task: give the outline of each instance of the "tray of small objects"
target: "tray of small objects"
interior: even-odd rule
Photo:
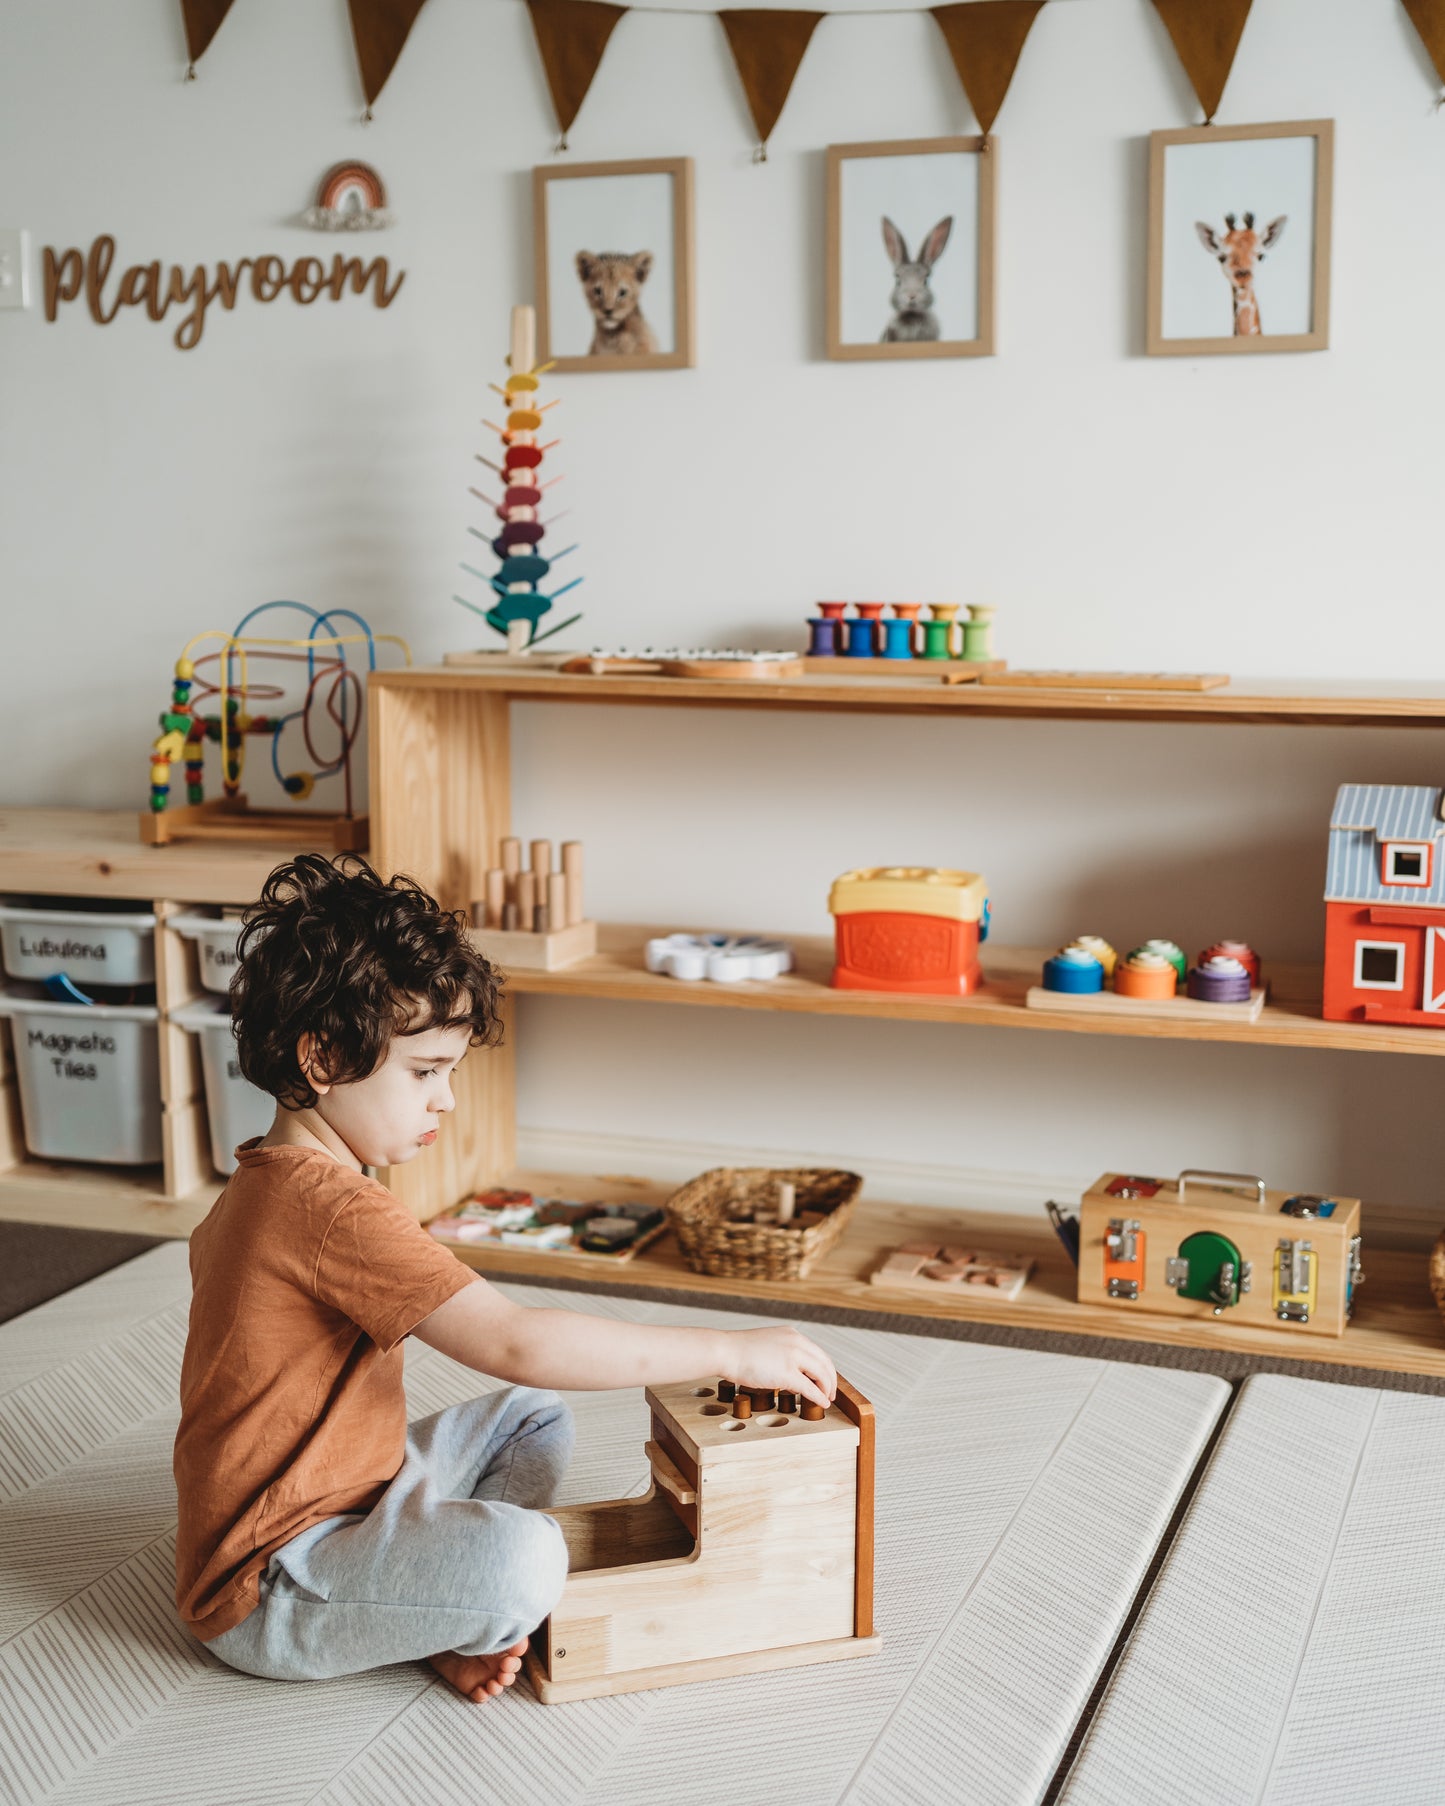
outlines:
[[[479,1193],[433,1219],[427,1227],[436,1239],[451,1244],[584,1256],[624,1264],[665,1233],[668,1225],[662,1209],[644,1202],[617,1203],[538,1197],[527,1191],[494,1188]]]
[[[1035,1263],[1029,1255],[985,1249],[975,1244],[943,1244],[931,1240],[904,1243],[889,1251],[880,1265],[869,1275],[869,1284],[880,1288],[939,1295],[968,1296],[1006,1302],[1016,1299],[1023,1290]]]
[[[1162,938],[1146,941],[1123,957],[1103,938],[1085,934],[1061,948],[1044,963],[1041,984],[1029,987],[1025,1001],[1029,1009],[1199,1021],[1258,1020],[1268,997],[1257,952],[1245,942],[1229,940],[1214,942],[1191,965],[1179,944]]]

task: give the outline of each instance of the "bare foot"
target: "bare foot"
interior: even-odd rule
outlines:
[[[527,1640],[523,1639],[503,1652],[482,1656],[473,1656],[444,1652],[428,1658],[430,1664],[454,1689],[473,1702],[482,1703],[499,1696],[505,1688],[513,1685],[521,1667],[521,1659],[527,1648]]]

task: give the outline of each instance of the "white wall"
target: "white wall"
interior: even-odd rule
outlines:
[[[1184,78],[1146,0],[1056,0],[1039,19],[1001,122],[998,357],[911,365],[837,365],[821,359],[823,146],[974,128],[931,21],[921,15],[825,21],[761,168],[720,30],[706,18],[635,15],[621,23],[571,141],[576,160],[687,153],[697,160],[699,368],[563,379],[566,484],[592,641],[785,641],[818,595],[953,596],[998,604],[1001,651],[1015,661],[1330,676],[1432,677],[1445,657],[1438,560],[1445,380],[1438,330],[1445,269],[1445,121],[1432,114],[1429,67],[1396,0],[1258,0],[1221,119],[1337,119],[1333,348],[1326,354],[1190,361],[1142,358],[1146,133],[1198,117]],[[531,295],[528,168],[550,156],[555,132],[521,0],[430,0],[372,124],[364,128],[343,0],[237,5],[190,86],[174,0],[0,0],[0,221],[61,247],[113,232],[121,261],[194,262],[319,248],[292,220],[329,163],[354,154],[381,168],[400,224],[366,244],[408,272],[394,307],[238,303],[185,355],[134,309],[101,330],[83,312],[0,314],[0,797],[12,803],[139,805],[153,720],[181,642],[273,595],[356,607],[427,659],[479,639],[450,598],[471,512],[465,492],[513,301]],[[1318,955],[1327,806],[1340,780],[1439,781],[1434,734],[787,718],[525,707],[517,711],[518,830],[588,840],[597,914],[824,931],[827,882],[846,865],[906,858],[985,870],[1002,941],[1243,933],[1276,958]],[[521,1116],[535,1128],[730,1142],[983,1170],[1089,1175],[1110,1165],[1256,1167],[1278,1183],[1357,1190],[1437,1217],[1433,1062],[747,1016],[533,1001],[522,1008]]]

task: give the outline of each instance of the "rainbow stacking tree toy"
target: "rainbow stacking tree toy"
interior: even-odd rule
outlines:
[[[473,487],[469,492],[494,509],[502,524],[495,537],[472,526],[467,531],[488,542],[501,564],[491,577],[465,562],[460,568],[487,584],[493,593],[490,607],[481,607],[459,595],[453,599],[482,617],[506,639],[508,651],[522,651],[572,625],[582,617],[577,614],[538,635],[538,622],[560,596],[583,580],[579,577],[546,595],[541,588],[553,566],[576,546],[546,557],[540,549],[547,525],[539,518],[542,495],[558,478],[543,482],[539,476],[545,453],[559,442],[537,443],[543,413],[557,403],[537,404],[538,377],[551,366],[535,364],[535,316],[532,307],[520,305],[512,309],[509,373],[505,388],[489,385],[504,398],[508,409],[505,426],[482,421],[502,439],[503,461],[500,465],[477,453],[477,460],[499,476],[506,487],[500,503]]]
[[[351,665],[348,647],[366,647],[366,670],[376,670],[379,643],[399,646],[407,665],[412,661],[406,643],[394,635],[374,635],[364,619],[347,608],[320,612],[298,602],[274,601],[250,610],[232,634],[212,629],[192,637],[175,664],[170,706],[158,717],[162,732],[151,747],[149,809],[140,815],[141,839],[148,845],[189,838],[283,841],[342,850],[366,847],[368,818],[354,814],[352,753],[364,719],[365,681]],[[286,796],[298,802],[310,797],[317,779],[340,774],[345,788],[342,812],[252,809],[240,789],[248,735],[270,737],[272,771]],[[284,684],[252,682],[251,663],[257,660],[304,665],[306,684],[300,701],[287,705]],[[310,630],[306,638],[266,638],[245,631],[260,616],[282,608],[303,614]],[[298,723],[310,767],[286,773],[282,765],[282,741],[288,727]],[[210,803],[205,800],[204,759],[207,742],[220,745],[223,795]],[[179,762],[185,765],[187,804],[170,807],[171,771]],[[335,751],[318,750],[318,736],[329,727],[336,735]],[[220,640],[220,647],[193,660],[193,651],[206,640]],[[332,624],[339,619],[357,630],[343,634]],[[213,697],[217,701],[213,714],[202,709]],[[255,712],[257,705],[275,705],[269,713]]]

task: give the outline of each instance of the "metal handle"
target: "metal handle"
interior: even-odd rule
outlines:
[[[670,1494],[680,1505],[691,1505],[697,1502],[697,1492],[688,1482],[662,1447],[654,1441],[649,1440],[645,1445],[645,1452],[649,1458],[655,1483]]]
[[[1266,1187],[1263,1179],[1255,1175],[1212,1171],[1204,1169],[1186,1169],[1178,1175],[1177,1190],[1179,1202],[1183,1204],[1186,1198],[1187,1181],[1191,1180],[1208,1182],[1213,1188],[1234,1191],[1253,1191],[1260,1206],[1266,1203]]]

